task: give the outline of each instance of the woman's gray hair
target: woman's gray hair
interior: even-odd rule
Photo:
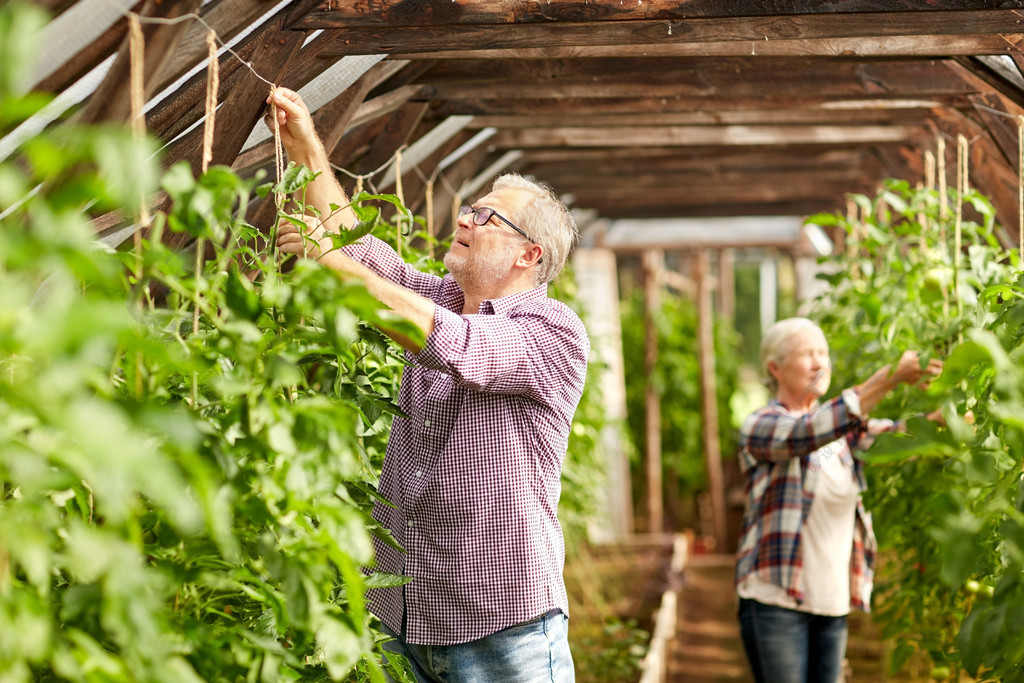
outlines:
[[[536,285],[540,286],[553,280],[560,272],[578,236],[576,224],[569,210],[550,188],[527,179],[514,173],[500,175],[492,184],[492,190],[511,189],[527,190],[534,196],[531,200],[511,212],[510,219],[544,248],[543,257],[536,270]]]
[[[772,376],[768,369],[769,362],[773,361],[778,364],[784,360],[790,349],[790,341],[797,332],[808,330],[816,331],[824,336],[823,332],[817,324],[809,319],[801,317],[792,317],[775,322],[764,331],[761,342],[760,353],[761,369],[765,377],[765,384],[774,392],[778,390],[777,380]]]

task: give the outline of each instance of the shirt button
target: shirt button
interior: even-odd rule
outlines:
[[[425,427],[429,427],[430,425],[431,424],[429,419],[425,419],[423,423]]]
[[[416,477],[421,477],[423,473],[419,470],[414,473]]]
[[[414,527],[414,522],[411,520],[407,522],[407,526],[410,528]]]

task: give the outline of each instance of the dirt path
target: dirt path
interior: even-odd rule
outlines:
[[[702,683],[753,682],[743,652],[735,610],[735,594],[733,588],[733,555],[696,555],[691,557],[685,570],[678,611],[676,637],[670,644],[667,654],[667,680]]]

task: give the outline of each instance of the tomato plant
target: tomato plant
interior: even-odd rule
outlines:
[[[626,381],[627,425],[633,442],[642,448],[645,441],[645,391],[649,381],[660,398],[661,416],[661,452],[667,515],[676,528],[696,524],[695,513],[683,507],[707,486],[702,431],[700,369],[696,346],[698,334],[697,308],[693,301],[680,296],[663,295],[661,309],[655,319],[658,342],[658,361],[651,375],[646,374],[644,363],[645,330],[643,292],[637,290],[621,302],[624,368]],[[731,423],[730,399],[738,385],[739,364],[735,338],[730,329],[715,322],[716,373],[720,450],[726,458],[735,452],[735,431]],[[644,480],[643,465],[637,453],[633,461],[634,501],[643,501],[646,494],[636,485]]]
[[[243,220],[257,184],[218,166],[196,179],[185,165],[160,173],[153,140],[133,138],[123,128],[58,126],[26,141],[0,167],[0,669],[4,680],[124,681],[384,680],[377,631],[364,602],[367,588],[405,582],[404,578],[373,572],[373,536],[392,542],[369,516],[404,358],[372,325],[389,317],[359,284],[309,262],[297,262],[285,276],[256,229]],[[0,133],[9,133],[45,104],[45,96],[19,94],[17,75],[29,72],[23,40],[42,19],[32,8],[10,3],[0,9]],[[131,216],[140,197],[153,194],[159,184],[174,202],[170,212],[157,214],[139,248],[116,251],[97,243],[89,216],[118,209]],[[341,242],[371,231],[388,240],[407,239],[376,207],[395,198],[361,196],[355,208],[361,224]],[[195,255],[169,250],[160,239],[168,231],[182,232],[213,246],[197,271]],[[309,171],[291,167],[276,190],[300,197]],[[565,499],[573,507],[586,510],[591,490],[566,490]],[[574,435],[592,435],[594,412],[585,410]],[[414,251],[416,265],[437,271],[441,265]],[[573,445],[581,469],[590,466]]]
[[[905,181],[890,181],[876,197],[855,195],[861,220],[838,215],[812,216],[811,223],[843,226],[848,236],[845,252],[828,260],[830,291],[817,301],[814,314],[832,345],[835,390],[860,382],[881,363],[894,361],[904,349],[919,349],[923,355],[945,358],[944,374],[925,392],[906,389],[895,392],[876,411],[876,415],[907,419],[907,433],[884,434],[867,453],[870,488],[864,497],[874,517],[882,558],[876,580],[875,613],[885,636],[896,639],[890,669],[900,669],[918,652],[931,658],[934,669],[956,678],[960,670],[986,679],[1019,680],[1024,673],[1024,647],[1019,636],[1024,624],[1024,489],[1021,476],[1024,453],[1022,340],[1024,336],[1024,286],[1016,253],[1004,249],[997,240],[994,211],[986,198],[973,191],[963,196],[962,250],[956,251],[955,194],[944,213],[936,191],[911,188]],[[947,427],[914,416],[941,406]]]

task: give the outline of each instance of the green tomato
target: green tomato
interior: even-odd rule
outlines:
[[[964,586],[965,590],[969,593],[974,594],[978,593],[981,588],[981,584],[976,580],[970,579],[965,582]]]
[[[949,678],[951,672],[949,666],[939,666],[933,668],[930,673],[930,678],[940,680]]]
[[[940,292],[948,288],[952,281],[952,269],[947,266],[936,266],[927,270],[924,277],[924,284],[926,288]]]
[[[980,593],[988,597],[992,597],[994,594],[994,587],[989,585],[982,585],[980,589]]]

